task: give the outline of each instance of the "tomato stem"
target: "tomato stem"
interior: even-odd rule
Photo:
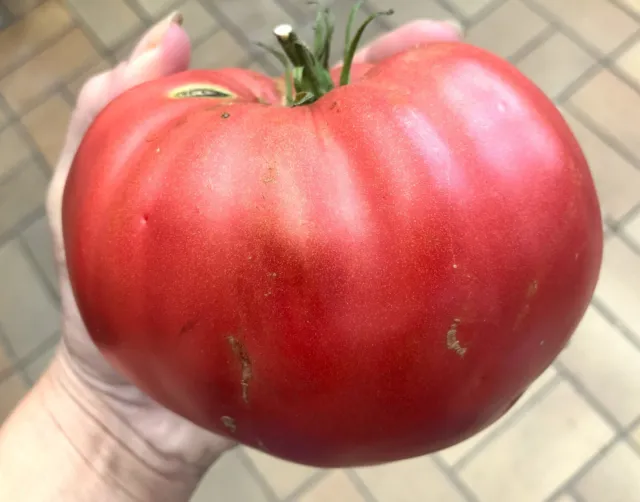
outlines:
[[[279,52],[262,44],[258,44],[278,58],[285,68],[286,101],[288,106],[298,106],[312,103],[333,89],[335,85],[332,79],[329,66],[331,54],[331,46],[335,29],[334,18],[329,8],[316,1],[308,1],[318,6],[314,28],[315,36],[312,50],[302,41],[298,37],[291,25],[285,24],[279,26],[274,29],[274,34],[283,52]],[[352,9],[348,20],[345,38],[344,60],[340,78],[339,85],[349,85],[351,70],[354,58],[363,35],[369,24],[382,15],[393,15],[393,10],[375,13],[369,16],[360,27],[352,39],[352,33],[356,17],[362,7],[364,0],[360,0]]]

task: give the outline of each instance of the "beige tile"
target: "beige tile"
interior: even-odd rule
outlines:
[[[15,111],[22,112],[28,103],[51,89],[57,84],[69,78],[76,72],[81,71],[83,67],[96,63],[100,58],[95,49],[80,29],[75,29],[52,46],[0,81],[0,92]]]
[[[549,25],[546,21],[532,11],[520,0],[508,0],[505,4],[492,13],[481,22],[473,26],[468,32],[466,38],[467,42],[484,48],[505,58],[511,57],[528,42],[541,33]]]
[[[90,26],[102,43],[107,47],[112,48],[117,44],[133,34],[133,32],[141,26],[141,21],[131,8],[126,4],[124,0],[109,0],[108,7],[105,7],[105,3],[92,0],[67,0],[86,24]]]
[[[612,313],[634,332],[640,342],[640,311],[638,307],[640,303],[640,290],[637,286],[640,282],[640,256],[634,253],[623,241],[616,237],[608,238],[605,244],[603,264],[595,295]]]
[[[365,500],[343,471],[333,471],[317,485],[298,498],[298,502],[365,502]]]
[[[575,498],[573,496],[566,494],[564,494],[554,499],[553,502],[576,502]]]
[[[258,41],[267,42],[271,40],[272,36],[272,32],[275,27],[282,23],[295,22],[287,12],[283,10],[278,1],[274,0],[216,0],[215,3],[234,24],[242,30],[250,41],[254,42]]]
[[[450,3],[466,16],[472,16],[479,13],[483,9],[496,2],[498,0],[450,0]]]
[[[1,108],[0,109],[0,130],[9,122],[10,118],[8,114]]]
[[[618,443],[579,480],[576,485],[576,490],[585,502],[627,502],[640,501],[640,457],[627,443]]]
[[[626,224],[624,228],[624,232],[636,245],[640,246],[640,213],[638,213],[633,219]]]
[[[318,471],[317,469],[285,461],[252,449],[245,449],[246,453],[257,469],[263,477],[270,485],[277,496],[282,499],[286,498],[311,476]]]
[[[616,60],[616,66],[630,77],[640,84],[640,42],[633,45]]]
[[[557,17],[574,31],[585,41],[595,48],[604,53],[609,53],[630,37],[637,29],[637,23],[627,14],[616,6],[612,2],[599,0],[533,0]]]
[[[15,173],[12,173],[7,179],[3,179],[0,183],[0,235],[17,224],[21,220],[26,216],[34,212],[44,201],[45,190],[47,185],[47,180],[38,167],[34,162],[28,162]]]
[[[0,274],[3,286],[0,290],[0,323],[16,355],[21,358],[45,341],[59,328],[59,314],[57,310],[29,262],[25,258],[17,242],[11,241],[0,249]]]
[[[554,367],[549,367],[529,388],[526,392],[508,412],[507,414],[491,426],[465,441],[443,451],[438,454],[449,466],[454,466],[459,462],[466,457],[486,438],[496,430],[501,428],[505,422],[518,414],[524,405],[526,404],[557,377],[557,372]]]
[[[480,502],[540,502],[548,497],[573,475],[616,434],[607,424],[568,383],[562,382],[515,423],[486,446],[482,453],[462,468],[459,474],[461,478],[477,495]]]
[[[640,425],[638,425],[630,434],[630,438],[639,448],[640,446]]]
[[[225,454],[220,461],[216,462],[200,483],[190,502],[234,501],[243,502],[269,502],[267,497],[257,482],[244,466],[241,461],[241,450],[234,450]]]
[[[184,20],[183,26],[189,35],[192,41],[196,42],[213,31],[218,25],[217,21],[203,6],[198,0],[189,0],[185,3],[179,6],[179,11],[183,14]]]
[[[569,125],[580,144],[589,164],[596,186],[603,214],[615,220],[619,219],[635,206],[640,199],[640,171],[622,157],[572,115],[562,110]]]
[[[427,457],[422,457],[377,467],[358,469],[357,474],[377,500],[387,502],[435,501],[440,502],[464,502],[465,499],[443,472],[439,470],[433,460]]]
[[[630,117],[640,116],[640,96],[636,91],[616,77],[607,70],[603,70],[578,90],[570,100],[570,104],[574,106],[596,123],[603,130],[616,137],[618,141],[640,159],[640,129]]]
[[[27,387],[19,376],[13,375],[0,384],[0,426],[4,421],[8,417],[19,402],[27,392]]]
[[[183,3],[179,0],[137,0],[137,2],[151,17],[158,18],[162,15],[169,12],[173,8],[177,5]]]
[[[602,403],[620,423],[626,426],[632,423],[640,414],[640,350],[635,347],[595,310],[590,308],[578,328],[570,344],[561,355],[560,359],[566,366],[580,381],[592,395]]]
[[[633,11],[640,14],[640,0],[617,0],[621,3],[620,4],[627,7]]]
[[[4,30],[0,31],[0,73],[33,55],[46,45],[47,41],[51,40],[71,27],[72,19],[62,5],[57,0],[48,0],[19,21]]]
[[[100,59],[97,63],[93,64],[79,75],[75,77],[67,84],[67,88],[74,96],[78,96],[80,91],[89,78],[100,73],[109,69],[110,67],[110,63],[103,59]]]
[[[31,155],[31,150],[29,146],[18,132],[16,124],[6,128],[0,132],[0,178],[22,162],[26,161]]]
[[[392,7],[395,13],[386,19],[394,26],[399,26],[403,24],[420,18],[437,19],[454,19],[454,15],[439,4],[433,1],[424,2],[417,2],[414,0],[371,0],[370,3],[375,11],[385,11]],[[352,2],[344,2],[345,7],[349,7]],[[340,5],[339,1],[336,5]]]
[[[555,98],[582,74],[596,62],[593,58],[562,33],[555,33],[518,63],[519,69],[530,78],[551,98]]]
[[[207,68],[212,69],[238,66],[246,60],[248,55],[245,50],[228,31],[221,29],[193,50],[192,55],[191,64],[192,68]]]
[[[31,136],[48,162],[50,168],[54,168],[56,164],[65,139],[68,125],[72,110],[70,106],[59,94],[55,94],[42,104],[23,116],[22,121]]]

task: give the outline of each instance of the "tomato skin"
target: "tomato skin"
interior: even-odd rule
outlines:
[[[422,455],[448,447],[482,430],[499,418],[561,351],[584,314],[594,290],[602,258],[602,225],[597,197],[585,157],[560,114],[544,94],[507,62],[464,43],[443,43],[417,48],[359,72],[353,84],[335,89],[308,107],[283,108],[276,83],[243,70],[191,71],[139,86],[116,99],[95,121],[78,151],[64,195],[63,222],[70,277],[83,319],[96,344],[116,367],[163,405],[202,426],[282,458],[323,467],[368,465]],[[236,100],[167,98],[169,91],[190,83],[219,85],[239,94]]]

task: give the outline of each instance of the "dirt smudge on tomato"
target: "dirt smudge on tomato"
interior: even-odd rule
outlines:
[[[239,361],[241,366],[241,379],[240,383],[242,396],[242,400],[247,404],[249,403],[249,382],[252,377],[252,364],[245,346],[240,340],[233,336],[228,336],[228,341],[234,354]]]
[[[458,328],[461,322],[460,318],[455,318],[448,331],[447,330],[446,338],[447,348],[457,353],[461,357],[463,357],[467,350],[466,348],[462,347],[457,337],[458,332]]]
[[[262,178],[263,183],[268,184],[275,182],[277,173],[276,167],[273,163],[269,163],[267,167],[267,172]]]
[[[222,416],[221,419],[222,424],[232,433],[236,432],[237,427],[235,419],[229,416]]]

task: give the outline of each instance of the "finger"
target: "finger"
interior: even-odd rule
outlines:
[[[382,36],[358,52],[354,59],[354,63],[365,63],[374,64],[394,55],[419,45],[436,42],[459,41],[462,37],[463,27],[456,21],[416,20]]]

